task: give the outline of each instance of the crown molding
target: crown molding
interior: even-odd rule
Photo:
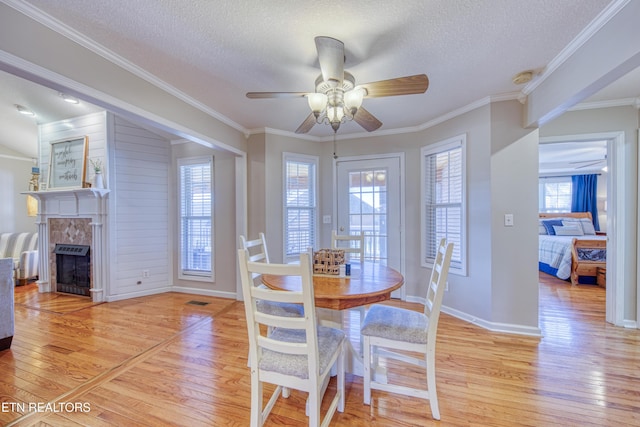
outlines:
[[[640,109],[640,97],[633,98],[624,98],[615,100],[599,101],[579,103],[572,107],[567,110],[569,111],[573,111],[594,109],[607,108],[626,106],[631,106],[637,109]]]
[[[596,33],[612,18],[632,0],[614,0],[588,25],[554,58],[547,65],[542,72],[538,74],[538,78],[534,78],[530,83],[523,87],[522,91],[523,97],[529,94],[534,90],[543,82],[552,75],[554,71],[560,67],[564,63],[586,42]]]

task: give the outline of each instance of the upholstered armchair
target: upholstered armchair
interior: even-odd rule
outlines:
[[[12,258],[4,258],[0,260],[0,351],[10,348],[14,332],[14,296],[13,275],[14,263]]]
[[[38,276],[38,233],[21,232],[23,233],[0,233],[0,258],[12,258],[14,262],[14,279],[16,285],[22,285],[26,284],[27,280]]]

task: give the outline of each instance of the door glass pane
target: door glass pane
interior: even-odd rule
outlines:
[[[388,257],[387,250],[387,208],[386,204],[387,198],[387,171],[383,169],[374,169],[349,172],[349,233],[358,235],[362,230],[365,235],[365,259],[369,261],[378,262],[386,265]]]

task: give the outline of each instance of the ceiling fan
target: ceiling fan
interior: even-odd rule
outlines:
[[[383,97],[424,93],[428,89],[429,81],[427,75],[423,74],[402,77],[357,85],[353,75],[344,70],[345,55],[343,42],[330,37],[318,36],[315,41],[321,73],[315,82],[315,92],[249,92],[245,95],[250,99],[271,98],[284,98],[307,97],[312,112],[294,132],[299,134],[309,132],[314,125],[324,123],[330,125],[336,133],[341,124],[348,120],[353,120],[369,132],[376,130],[383,124],[362,106],[363,98]]]

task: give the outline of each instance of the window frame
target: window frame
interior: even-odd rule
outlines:
[[[318,237],[318,179],[319,157],[315,156],[300,154],[289,152],[283,152],[282,175],[283,179],[282,186],[283,231],[283,244],[282,248],[283,254],[283,259],[285,263],[299,261],[299,253],[293,254],[287,254],[288,241],[287,237],[288,233],[287,221],[288,215],[288,209],[294,207],[288,205],[287,194],[288,178],[287,171],[289,162],[303,163],[312,165],[313,175],[313,206],[306,208],[312,211],[311,218],[313,222],[311,233],[311,247],[316,248]],[[298,206],[296,209],[303,208]]]
[[[548,213],[560,213],[571,212],[571,206],[572,202],[573,192],[572,175],[567,175],[565,176],[540,176],[538,182],[539,212]],[[562,210],[558,208],[547,208],[546,203],[546,192],[543,185],[547,183],[568,183],[570,188],[568,210]]]
[[[178,240],[177,244],[178,260],[178,278],[184,280],[211,282],[215,282],[215,251],[214,247],[215,215],[214,206],[215,208],[214,165],[214,156],[199,156],[195,157],[178,158],[177,163],[177,218],[178,222],[177,229]],[[182,241],[183,237],[182,232],[182,223],[183,219],[182,212],[183,193],[182,182],[182,167],[187,166],[198,165],[199,164],[208,164],[210,169],[210,178],[211,176],[210,186],[211,190],[210,195],[211,204],[210,227],[211,240],[210,244],[211,268],[211,272],[201,272],[190,270],[185,270],[182,264],[183,246]]]
[[[460,149],[461,176],[460,181],[461,195],[460,202],[455,204],[460,206],[461,217],[460,222],[460,242],[459,249],[460,259],[456,260],[452,259],[450,266],[450,273],[462,276],[467,276],[467,266],[468,262],[467,251],[467,220],[468,216],[467,207],[466,159],[466,134],[456,136],[429,145],[421,147],[420,166],[421,175],[420,190],[421,220],[421,249],[420,253],[421,259],[421,266],[427,268],[432,268],[434,260],[429,258],[427,247],[427,241],[428,225],[426,220],[427,208],[426,194],[427,188],[426,180],[427,176],[427,170],[426,161],[428,157],[458,149]]]

